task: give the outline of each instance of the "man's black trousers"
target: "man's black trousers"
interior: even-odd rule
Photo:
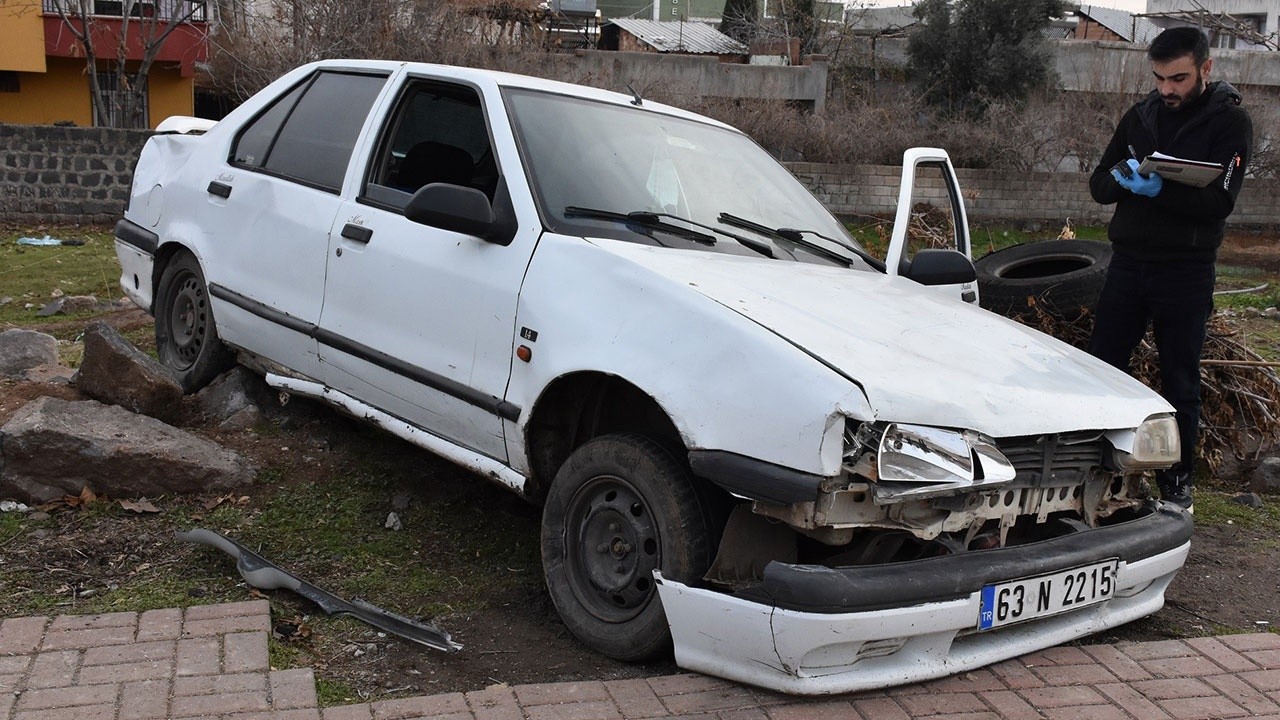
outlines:
[[[1096,311],[1096,324],[1088,346],[1090,353],[1116,367],[1128,372],[1133,352],[1151,324],[1159,357],[1162,395],[1175,407],[1181,445],[1181,461],[1176,470],[1193,471],[1201,402],[1199,364],[1209,318],[1212,312],[1215,269],[1213,260],[1143,261],[1117,252],[1111,261]]]

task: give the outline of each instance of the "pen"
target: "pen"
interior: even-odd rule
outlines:
[[[1134,148],[1132,144],[1130,144],[1129,146],[1128,144],[1128,149],[1132,158],[1136,160],[1137,160],[1136,153]]]

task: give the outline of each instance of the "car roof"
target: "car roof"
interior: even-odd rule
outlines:
[[[620,105],[635,105],[634,96],[583,85],[506,72],[468,67],[416,62],[386,60],[335,59],[318,61],[305,66],[308,70],[323,68],[330,69],[375,70],[396,72],[402,69],[410,73],[420,73],[444,77],[480,85],[492,84],[505,88],[525,89],[564,95]],[[738,132],[735,128],[712,118],[658,102],[643,100],[642,108],[718,126]]]

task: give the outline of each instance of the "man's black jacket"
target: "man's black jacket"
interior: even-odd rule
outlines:
[[[1145,260],[1215,259],[1225,226],[1243,182],[1252,146],[1252,125],[1248,113],[1240,106],[1241,94],[1227,82],[1214,82],[1206,86],[1204,102],[1195,102],[1185,111],[1193,113],[1168,144],[1160,147],[1159,118],[1167,112],[1158,92],[1154,91],[1130,109],[1121,120],[1089,183],[1093,199],[1102,204],[1118,203],[1109,228],[1109,236],[1117,251]],[[1155,151],[1181,158],[1222,163],[1226,168],[1222,176],[1201,189],[1165,179],[1161,192],[1154,198],[1138,196],[1118,185],[1109,169],[1132,155],[1140,160]]]

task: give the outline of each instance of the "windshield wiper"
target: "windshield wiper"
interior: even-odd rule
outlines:
[[[611,220],[638,225],[642,227],[658,229],[709,245],[714,245],[716,241],[714,237],[688,228],[664,222],[664,219],[675,220],[691,226],[708,230],[733,239],[746,247],[770,258],[775,258],[774,249],[770,244],[725,231],[724,229],[701,223],[673,214],[649,211],[637,211],[626,213],[574,206],[568,206],[563,210],[566,217],[572,216]]]
[[[886,268],[885,263],[859,248],[830,237],[816,231],[787,228],[773,228],[727,213],[720,213],[718,220],[723,223],[792,242],[836,260],[847,264],[851,261],[849,257],[826,246],[805,239],[804,235],[813,235],[852,253],[880,272],[884,272]]]

